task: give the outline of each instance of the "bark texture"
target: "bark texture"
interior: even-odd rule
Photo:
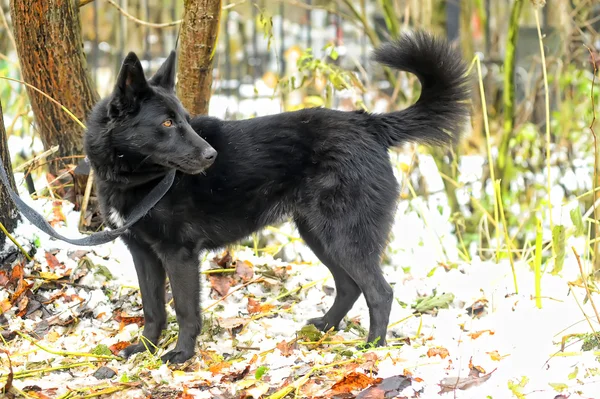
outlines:
[[[183,104],[192,115],[204,115],[208,113],[208,106],[211,94],[212,74],[212,65],[219,28],[219,23],[222,4],[221,0],[185,0],[185,7],[184,18],[181,28],[179,47],[178,75],[177,93]]]
[[[17,210],[8,193],[4,184],[0,184],[0,224],[1,222],[10,234],[13,231],[17,224],[19,216]],[[7,144],[7,136],[3,119],[2,105],[0,102],[0,156],[2,160],[1,163],[8,175],[11,187],[14,191],[16,187],[13,175],[10,156]],[[0,230],[0,251],[4,246],[6,239],[5,235]]]
[[[54,98],[73,113],[82,122],[98,98],[87,70],[87,63],[84,55],[78,6],[76,0],[11,0],[10,3],[18,54],[24,80]],[[57,144],[61,147],[54,157],[64,157],[83,154],[83,128],[69,117],[63,109],[28,87],[28,93],[41,139],[46,149]],[[63,165],[53,164],[52,170],[60,169]]]

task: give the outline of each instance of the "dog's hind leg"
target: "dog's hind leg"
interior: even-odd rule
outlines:
[[[161,357],[163,362],[182,363],[194,355],[196,339],[200,332],[201,328],[200,305],[200,291],[199,250],[182,247],[172,251],[160,252],[164,257],[163,262],[167,271],[175,305],[175,309],[179,330],[178,338],[175,348]]]
[[[299,218],[296,218],[295,222],[301,236],[305,242],[319,259],[329,270],[333,276],[336,290],[336,295],[334,303],[324,316],[311,319],[306,324],[312,324],[322,331],[326,331],[331,328],[338,329],[339,324],[352,307],[355,302],[361,294],[361,290],[354,280],[350,277],[344,269],[338,265],[338,261],[330,256],[324,248],[320,238]]]
[[[147,349],[155,353],[158,340],[166,322],[165,297],[165,289],[166,275],[161,262],[150,247],[130,237],[122,236],[132,255],[136,271],[141,292],[144,317],[144,324],[143,337],[139,343],[129,346],[122,351],[122,356],[128,357],[135,353],[144,351]]]

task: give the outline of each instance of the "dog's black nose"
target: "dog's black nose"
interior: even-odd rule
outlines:
[[[214,148],[210,147],[209,149],[204,150],[202,154],[202,158],[207,161],[212,161],[216,158],[217,154],[217,152]]]

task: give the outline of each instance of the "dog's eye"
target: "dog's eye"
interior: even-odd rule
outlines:
[[[168,119],[166,120],[161,124],[166,127],[171,127],[173,124],[172,120]]]

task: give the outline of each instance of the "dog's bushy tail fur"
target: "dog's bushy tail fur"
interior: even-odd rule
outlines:
[[[404,110],[385,114],[374,115],[377,133],[388,146],[395,146],[408,142],[415,142],[432,145],[453,143],[458,140],[469,113],[470,88],[467,73],[467,66],[458,50],[453,48],[446,40],[436,38],[424,32],[419,31],[403,35],[398,39],[384,44],[374,52],[374,59],[378,62],[398,70],[406,71],[415,74],[421,82],[422,90],[419,100],[413,105]]]

